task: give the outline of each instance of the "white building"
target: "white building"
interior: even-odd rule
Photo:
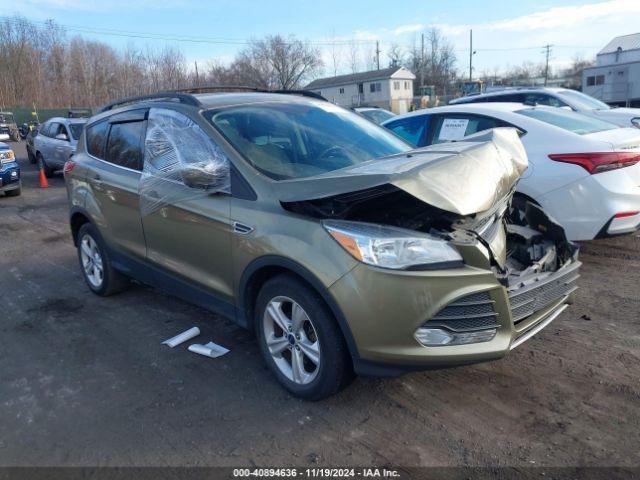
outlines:
[[[615,37],[597,55],[596,66],[584,69],[582,76],[582,91],[607,103],[623,106],[640,106],[640,33]]]
[[[315,80],[306,86],[305,89],[318,93],[328,100],[344,107],[367,106],[375,106],[387,109],[400,114],[408,111],[413,99],[413,82],[416,76],[404,67],[392,67],[384,69],[325,78]]]

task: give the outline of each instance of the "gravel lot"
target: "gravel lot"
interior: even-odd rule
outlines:
[[[91,294],[83,281],[67,223],[67,201],[62,176],[54,177],[48,190],[37,188],[37,170],[29,164],[22,144],[15,147],[23,169],[23,196],[0,199],[0,466],[209,466],[366,465],[439,466],[468,465],[491,466],[640,466],[640,236],[584,243],[581,258],[584,264],[577,302],[549,327],[501,361],[469,367],[412,374],[387,380],[358,378],[344,393],[316,404],[293,399],[278,386],[264,366],[252,336],[230,322],[143,285],[108,299]],[[188,352],[185,345],[170,350],[159,342],[196,324],[203,331],[202,340],[211,339],[231,349],[230,355],[211,360]]]

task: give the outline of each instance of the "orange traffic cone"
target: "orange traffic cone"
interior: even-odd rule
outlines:
[[[39,183],[40,188],[48,188],[49,186],[48,181],[44,173],[44,171],[42,167],[39,170]]]

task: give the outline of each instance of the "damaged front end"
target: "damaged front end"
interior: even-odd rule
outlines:
[[[580,264],[577,259],[578,247],[567,239],[561,226],[543,212],[538,206],[519,197],[512,203],[516,182],[527,167],[526,156],[515,131],[501,129],[467,138],[464,142],[435,146],[413,152],[405,161],[411,165],[390,176],[384,164],[346,171],[340,179],[353,186],[370,186],[353,190],[340,187],[337,174],[331,174],[334,194],[318,197],[310,192],[323,190],[314,180],[296,183],[308,186],[307,195],[290,194],[282,204],[285,209],[298,214],[319,219],[339,231],[342,221],[346,225],[388,226],[396,228],[399,236],[405,231],[416,232],[435,242],[440,241],[455,248],[464,264],[493,272],[497,280],[507,291],[511,313],[511,328],[515,331],[512,348],[533,334],[555,312],[557,316],[575,289]],[[468,343],[490,341],[498,328],[498,315],[491,306],[494,302],[488,294],[484,296],[473,295],[448,305],[424,324],[448,335],[442,344]],[[462,266],[448,258],[446,262],[418,265],[406,269],[456,268]],[[401,165],[395,159],[387,163]],[[439,344],[420,341],[430,346]]]

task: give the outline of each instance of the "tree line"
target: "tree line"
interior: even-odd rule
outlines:
[[[374,45],[352,42],[334,42],[325,56],[328,64],[325,69],[322,52],[310,43],[291,37],[273,35],[251,40],[228,64],[213,59],[202,65],[190,64],[180,49],[174,46],[140,48],[132,43],[119,50],[104,42],[87,39],[79,35],[71,36],[54,21],[37,24],[17,15],[0,20],[0,106],[35,106],[39,108],[74,107],[96,107],[118,98],[161,91],[208,85],[238,85],[268,89],[298,89],[322,74],[335,76],[346,71],[353,73],[387,66],[405,66],[417,76],[414,91],[418,94],[420,85],[433,87],[437,95],[450,96],[457,93],[460,78],[457,69],[457,60],[453,46],[440,30],[433,27],[406,45],[391,44],[382,58]],[[489,84],[522,84],[539,75],[543,66],[529,62],[504,70],[484,71],[475,76],[483,79]],[[581,70],[591,63],[577,56],[566,73],[573,88],[579,87]]]
[[[157,49],[147,46],[141,49],[133,45],[118,50],[101,41],[89,40],[79,36],[69,37],[63,28],[51,21],[38,25],[22,17],[10,17],[0,22],[0,101],[3,106],[35,105],[39,108],[72,107],[96,107],[117,98],[154,92],[206,85],[240,85],[268,89],[297,89],[321,73],[323,64],[319,50],[300,40],[276,35],[250,41],[248,45],[238,53],[230,64],[225,65],[212,61],[198,68],[188,62],[181,50],[173,46]]]

